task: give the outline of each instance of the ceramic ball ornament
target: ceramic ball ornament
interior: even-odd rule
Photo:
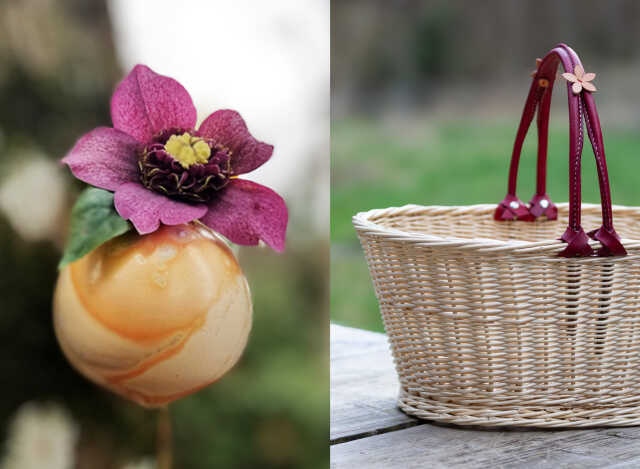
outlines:
[[[148,235],[125,234],[102,245],[84,257],[68,265],[61,271],[54,298],[54,328],[60,345],[69,362],[79,371],[93,381],[144,406],[162,405],[196,391],[220,378],[236,363],[245,347],[252,322],[251,297],[246,279],[231,250],[220,240],[193,226],[185,225],[174,227],[164,227]]]
[[[188,93],[179,83],[138,64],[116,88],[110,105],[114,128],[98,127],[81,138],[63,160],[75,177],[93,186],[81,194],[72,211],[70,235],[61,263],[53,303],[55,333],[62,350],[73,367],[94,382],[145,407],[161,406],[190,394],[220,379],[239,359],[247,343],[252,321],[252,303],[248,283],[232,251],[218,233],[237,245],[256,245],[261,241],[280,253],[284,248],[288,215],[285,203],[277,193],[254,182],[237,177],[260,166],[270,158],[274,147],[254,139],[237,111],[215,111],[195,130],[196,113]]]

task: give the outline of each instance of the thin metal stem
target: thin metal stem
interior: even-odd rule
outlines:
[[[157,415],[156,441],[157,461],[157,469],[172,469],[173,451],[172,430],[171,419],[168,406],[163,406],[158,410]]]

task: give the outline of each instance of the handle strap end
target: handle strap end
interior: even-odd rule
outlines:
[[[546,193],[542,195],[535,194],[532,198],[529,203],[529,211],[531,215],[535,218],[537,218],[544,215],[548,220],[556,220],[558,215],[558,211],[556,206],[550,199]]]
[[[600,242],[602,246],[601,248],[597,250],[597,255],[601,257],[619,256],[623,256],[627,255],[627,251],[621,243],[620,238],[614,229],[608,230],[603,226],[588,233],[589,237]]]
[[[560,239],[562,241],[566,242],[567,244],[566,248],[559,253],[558,256],[567,258],[584,257],[592,256],[595,253],[589,244],[589,238],[581,227],[577,230],[572,230],[569,226]]]
[[[494,213],[494,220],[499,221],[517,220],[524,221],[532,221],[535,219],[531,214],[526,204],[525,204],[515,196],[511,195],[507,195],[503,201],[498,205]]]

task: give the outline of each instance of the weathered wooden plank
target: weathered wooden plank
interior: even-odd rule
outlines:
[[[416,420],[402,414],[396,407],[397,382],[385,336],[380,334],[332,325],[331,330],[331,441],[331,467],[336,469],[349,468],[421,468],[427,465],[431,468],[476,468],[480,467],[503,468],[597,468],[628,469],[640,467],[640,427],[579,430],[480,429],[438,425]]]
[[[423,423],[418,420],[405,415],[396,408],[398,385],[385,335],[336,325],[331,325],[331,402],[330,435],[331,443],[347,441],[364,436]]]
[[[545,468],[578,468],[582,469],[599,468],[640,468],[640,428],[556,431],[540,430],[487,430],[456,428],[426,424],[420,426],[369,437],[331,446],[331,467],[335,469],[348,468],[423,468],[426,464],[430,468],[515,468],[522,469]]]

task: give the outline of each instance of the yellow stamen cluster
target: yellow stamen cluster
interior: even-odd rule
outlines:
[[[166,151],[182,165],[185,169],[194,164],[202,164],[207,163],[211,154],[211,150],[208,144],[202,139],[191,135],[186,132],[181,135],[172,135],[167,142],[164,147]]]

